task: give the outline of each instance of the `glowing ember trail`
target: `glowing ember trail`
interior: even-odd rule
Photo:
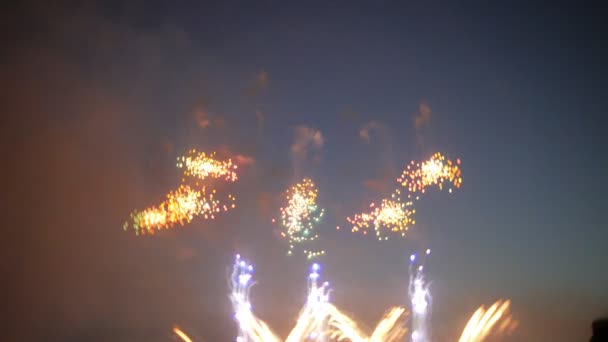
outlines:
[[[460,188],[462,183],[462,179],[460,167],[460,159],[457,159],[455,164],[450,160],[446,160],[444,156],[438,152],[433,155],[430,159],[421,163],[416,163],[413,161],[409,164],[397,180],[401,185],[407,189],[409,193],[413,194],[419,192],[424,193],[429,186],[438,185],[439,189],[443,189],[445,183],[451,184],[456,188]],[[450,194],[453,190],[449,188]]]
[[[352,226],[351,232],[361,232],[367,236],[369,229],[373,229],[378,240],[388,240],[388,233],[395,233],[404,236],[411,225],[415,225],[415,221],[412,216],[415,214],[415,209],[410,209],[412,201],[402,202],[400,196],[399,190],[396,190],[390,199],[383,199],[379,207],[374,203],[370,203],[371,212],[357,214],[352,217],[348,217],[347,220]]]
[[[321,219],[324,213],[324,209],[319,208],[316,202],[318,191],[311,179],[305,178],[301,182],[294,185],[286,192],[285,197],[286,206],[280,208],[281,216],[281,222],[283,229],[282,236],[287,238],[289,246],[288,254],[293,254],[296,245],[317,240],[319,235],[315,232],[315,226]],[[318,251],[307,249],[303,252],[309,259],[324,254],[324,251]]]
[[[478,342],[483,341],[494,332],[494,327],[500,322],[496,330],[496,334],[509,333],[513,331],[517,326],[517,322],[513,320],[509,312],[510,300],[503,301],[498,299],[487,311],[482,304],[471,317],[464,329],[458,342]]]
[[[412,327],[411,340],[415,342],[425,342],[430,340],[429,330],[430,326],[430,306],[432,299],[428,284],[424,275],[424,260],[418,260],[416,253],[410,256],[409,277],[409,281],[408,292],[411,305],[412,316],[411,323]],[[430,254],[430,249],[426,249],[425,256]]]
[[[192,342],[192,339],[182,331],[179,327],[175,326],[173,329],[173,331],[182,341],[187,342]]]

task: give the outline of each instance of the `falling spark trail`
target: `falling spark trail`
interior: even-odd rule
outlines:
[[[465,327],[459,340],[459,342],[477,342],[484,341],[493,331],[494,326],[502,319],[501,323],[497,332],[499,334],[512,331],[516,326],[517,323],[513,321],[509,312],[510,302],[509,300],[504,301],[498,300],[486,311],[483,305],[478,308],[471,317]]]
[[[173,329],[173,331],[182,341],[187,342],[192,342],[192,341],[189,336],[184,333],[179,327],[175,326]]]

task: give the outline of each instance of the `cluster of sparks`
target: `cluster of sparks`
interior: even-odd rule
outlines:
[[[233,182],[237,180],[238,178],[236,171],[238,166],[231,161],[233,160],[220,161],[216,159],[214,153],[208,155],[204,152],[198,152],[192,148],[186,155],[179,157],[176,166],[184,169],[184,175],[200,179],[213,178],[224,179],[224,180]]]
[[[182,184],[174,191],[168,193],[165,200],[160,205],[147,208],[141,211],[134,211],[130,216],[137,234],[144,233],[154,234],[155,229],[167,229],[178,224],[183,225],[189,223],[196,216],[202,216],[206,219],[214,219],[216,214],[230,209],[235,207],[234,201],[235,199],[232,195],[228,195],[228,204],[223,204],[215,197],[216,189],[207,194],[206,187],[201,187],[198,191],[187,185]],[[125,223],[124,229],[128,228],[128,223]]]
[[[315,226],[321,219],[324,213],[324,209],[320,208],[317,203],[318,191],[311,179],[305,178],[301,182],[294,185],[285,193],[285,206],[280,208],[281,218],[281,224],[283,228],[281,235],[288,240],[289,249],[288,254],[293,254],[296,245],[311,241],[318,239],[318,235],[315,230]],[[305,250],[304,252],[308,259],[324,254],[324,251]]]
[[[436,185],[442,190],[445,183],[451,184],[456,188],[460,188],[462,183],[462,179],[460,167],[460,159],[457,159],[455,163],[445,158],[441,153],[437,152],[429,160],[419,163],[411,162],[402,173],[402,174],[397,180],[401,185],[407,189],[409,193],[425,193],[426,189],[431,186]],[[448,189],[451,193],[451,188]]]
[[[484,306],[480,306],[473,314],[465,327],[459,340],[459,342],[477,342],[485,340],[490,334],[497,334],[510,333],[516,328],[518,323],[513,319],[509,312],[510,302],[509,300],[498,300],[486,310]]]
[[[229,193],[223,200],[219,200],[215,189],[210,190],[199,182],[211,178],[220,179],[233,182],[237,180],[236,167],[231,160],[221,161],[214,159],[215,154],[207,155],[203,152],[199,153],[195,150],[190,150],[186,155],[178,158],[177,167],[184,169],[182,183],[176,190],[171,191],[166,195],[166,199],[158,205],[149,207],[140,211],[136,210],[130,214],[130,223],[126,222],[123,227],[126,231],[131,224],[137,235],[144,234],[154,234],[156,230],[168,229],[178,225],[184,225],[192,221],[195,217],[200,216],[206,219],[214,219],[217,214],[235,208],[235,197]]]
[[[369,229],[374,229],[378,240],[387,240],[388,236],[383,232],[387,232],[397,233],[404,236],[411,225],[415,224],[413,217],[416,209],[410,209],[412,201],[403,202],[400,197],[400,191],[397,189],[390,199],[383,199],[379,206],[372,202],[370,205],[371,211],[354,215],[353,217],[348,217],[347,220],[352,226],[352,232],[361,232],[367,236]]]
[[[406,189],[403,195],[400,189],[396,189],[390,198],[383,198],[378,206],[374,201],[369,206],[370,210],[347,218],[353,232],[361,232],[366,235],[372,228],[378,240],[388,240],[389,234],[396,234],[404,238],[410,226],[415,225],[413,202],[411,198],[420,199],[420,193],[424,194],[427,188],[434,185],[438,186],[440,190],[444,188],[444,184],[448,183],[457,188],[461,187],[462,181],[460,166],[460,159],[456,159],[456,163],[446,159],[441,153],[436,153],[428,160],[420,163],[410,162],[396,182]],[[451,186],[448,192],[452,192]]]

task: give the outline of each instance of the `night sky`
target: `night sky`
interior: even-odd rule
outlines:
[[[327,211],[320,225],[323,277],[332,283],[334,303],[370,329],[390,306],[407,304],[407,261],[410,254],[430,247],[434,251],[427,265],[433,293],[432,335],[434,341],[454,341],[477,306],[510,297],[513,315],[520,323],[512,341],[588,341],[592,320],[608,312],[608,231],[600,212],[606,208],[608,152],[606,141],[606,27],[598,8],[526,3],[446,5],[436,2],[370,1],[364,6],[351,1],[221,1],[94,3],[57,2],[29,1],[2,8],[0,68],[1,81],[2,215],[1,261],[4,322],[3,341],[172,341],[172,325],[179,324],[195,341],[230,341],[236,334],[228,294],[228,274],[235,252],[255,263],[257,284],[251,292],[255,313],[283,336],[290,330],[305,298],[308,261],[288,255],[272,218],[278,215],[280,192],[302,177],[311,177],[319,187],[319,202]],[[181,181],[174,159],[192,147],[245,161],[237,183],[217,186],[236,195],[238,208],[212,221],[196,219],[185,227],[140,238],[121,229],[131,210],[157,203]],[[406,162],[428,158],[437,151],[462,160],[464,186],[451,194],[434,190],[416,204],[417,221],[407,238],[382,243],[335,227],[348,225],[344,219],[389,194]],[[293,144],[301,144],[307,153],[292,153]],[[305,138],[319,132],[322,142]]]

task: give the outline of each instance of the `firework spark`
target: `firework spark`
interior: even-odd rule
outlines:
[[[231,278],[231,293],[230,298],[235,313],[234,317],[238,324],[239,332],[236,342],[278,342],[280,340],[268,327],[264,322],[256,318],[252,312],[252,308],[249,299],[250,288],[254,284],[252,280],[253,266],[240,258],[240,255],[236,255],[235,261]]]
[[[405,308],[399,307],[392,308],[385,314],[369,337],[357,327],[357,324],[350,318],[338,310],[335,306],[331,305],[330,312],[330,338],[340,341],[363,342],[388,342],[400,341],[407,332],[406,328],[398,323],[400,319],[406,312]]]
[[[312,264],[311,270],[308,276],[308,293],[306,302],[299,315],[296,325],[292,330],[285,341],[288,342],[294,342],[308,340],[323,342],[327,340],[328,322],[331,304],[329,304],[329,296],[330,290],[328,281],[319,286],[320,268],[319,264]]]
[[[315,231],[315,226],[321,219],[325,210],[320,208],[316,202],[318,191],[311,179],[305,178],[301,182],[294,185],[286,192],[285,197],[286,205],[280,209],[281,215],[281,222],[283,229],[282,236],[287,238],[289,246],[288,254],[293,254],[296,245],[312,241],[318,239],[318,235]],[[324,251],[315,251],[306,249],[304,253],[309,259],[324,254]]]
[[[408,330],[399,323],[406,312],[404,308],[396,307],[388,311],[378,324],[372,334],[368,337],[358,328],[355,322],[339,310],[330,302],[329,297],[331,291],[328,282],[319,282],[321,265],[314,263],[307,278],[308,284],[308,290],[307,299],[298,317],[296,324],[284,341],[289,342],[312,341],[322,342],[331,341],[373,342],[399,341]],[[273,333],[264,322],[260,320],[253,314],[249,297],[250,289],[253,284],[252,276],[253,272],[253,267],[237,255],[235,261],[231,278],[231,293],[230,298],[235,312],[234,317],[238,324],[239,330],[237,342],[277,342],[281,339]]]
[[[233,182],[238,179],[236,171],[237,165],[233,164],[232,160],[222,161],[215,159],[215,152],[208,155],[204,152],[197,152],[194,148],[185,155],[178,158],[176,167],[184,169],[184,176],[187,176],[197,178],[201,180],[208,178],[219,178],[224,180]]]
[[[421,163],[416,163],[413,161],[409,164],[397,180],[403,187],[407,188],[408,192],[412,194],[420,192],[425,193],[426,189],[433,185],[437,185],[442,190],[445,183],[453,185],[456,189],[461,187],[462,179],[460,167],[460,159],[457,159],[455,164],[450,160],[446,160],[444,156],[438,152],[433,155],[430,159]],[[453,192],[450,187],[448,192]]]
[[[381,320],[376,327],[374,331],[368,340],[371,342],[381,342],[400,341],[407,332],[407,330],[404,326],[397,324],[400,320],[400,319],[406,312],[405,308],[400,307],[396,307],[389,310]]]
[[[223,203],[216,199],[216,191],[207,192],[205,187],[196,190],[187,185],[182,184],[174,191],[169,192],[166,199],[160,205],[147,208],[141,211],[134,210],[131,214],[132,226],[137,235],[144,234],[154,234],[156,230],[168,229],[177,225],[183,225],[189,223],[196,216],[201,216],[207,219],[215,219],[215,215],[223,211],[227,211],[235,207],[234,200],[234,196],[228,194],[226,203]],[[126,230],[130,225],[126,221],[123,227]]]
[[[498,300],[486,310],[483,305],[478,308],[471,317],[464,329],[458,342],[478,342],[483,341],[492,333],[495,326],[500,321],[496,333],[500,334],[506,332],[510,332],[516,328],[517,322],[513,320],[509,312],[510,302],[509,300],[504,301]]]
[[[408,292],[411,305],[412,317],[412,329],[411,340],[415,342],[424,342],[429,341],[429,328],[430,324],[429,319],[430,305],[432,299],[428,284],[424,275],[424,260],[419,260],[416,254],[410,255],[409,280]],[[430,254],[430,249],[427,249],[424,255],[426,256]]]
[[[380,205],[376,206],[375,202],[370,204],[370,212],[357,214],[352,217],[348,217],[347,220],[352,226],[352,232],[361,232],[366,235],[370,229],[374,229],[376,236],[379,240],[388,240],[388,232],[396,233],[404,236],[411,225],[415,224],[413,217],[415,213],[415,209],[409,209],[412,205],[412,201],[402,202],[400,191],[396,190],[393,194],[390,199],[383,199]]]
[[[154,234],[156,230],[168,229],[177,225],[183,225],[189,223],[196,216],[202,216],[206,219],[214,219],[216,214],[236,207],[234,203],[235,198],[231,195],[227,195],[227,202],[223,203],[216,199],[216,189],[207,194],[206,187],[201,187],[198,191],[189,186],[181,184],[176,191],[168,192],[165,200],[160,205],[147,208],[142,211],[133,211],[130,216],[132,222],[132,226],[137,235],[144,234]],[[130,225],[126,221],[123,227],[126,230]]]
[[[192,339],[186,334],[177,326],[174,326],[173,331],[183,342],[192,342]]]
[[[221,161],[213,159],[214,153],[208,156],[204,153],[200,153],[195,150],[190,150],[187,155],[178,158],[177,168],[184,168],[182,183],[177,189],[168,193],[165,200],[157,206],[152,206],[140,211],[136,210],[130,214],[131,223],[125,222],[123,227],[126,231],[130,224],[137,234],[154,234],[156,230],[168,229],[178,225],[184,225],[192,221],[195,217],[200,216],[206,219],[214,219],[218,213],[235,208],[235,197],[229,194],[223,202],[219,200],[215,189],[210,190],[198,182],[211,178],[220,178],[230,182],[237,179],[236,170],[237,166],[233,164],[231,160]]]

